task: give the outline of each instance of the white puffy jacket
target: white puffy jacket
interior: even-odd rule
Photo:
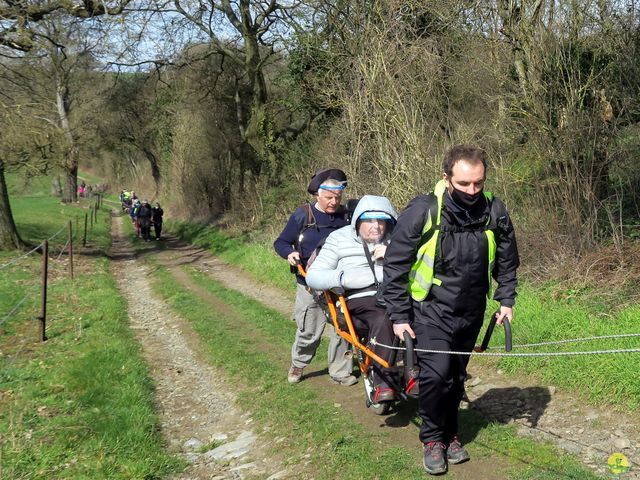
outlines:
[[[357,233],[356,224],[361,215],[367,212],[382,212],[392,216],[394,224],[397,219],[397,213],[389,200],[385,197],[369,195],[365,195],[360,200],[355,210],[350,224],[331,233],[326,239],[324,245],[310,267],[307,273],[306,282],[309,287],[316,290],[326,290],[340,287],[347,291],[367,288],[375,284],[375,279],[364,252],[362,240]],[[383,273],[382,263],[377,261],[374,266],[378,283],[382,283]],[[373,295],[374,291],[353,293],[350,298],[362,296]],[[373,245],[368,245],[369,251],[373,251]],[[390,228],[388,228],[386,238],[390,233]]]

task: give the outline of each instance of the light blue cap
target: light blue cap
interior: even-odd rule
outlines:
[[[328,185],[322,185],[317,188],[324,190],[341,191],[345,189],[346,188],[344,184],[340,185],[334,185],[336,186]]]
[[[388,214],[381,211],[366,211],[357,219],[362,220],[368,220],[372,219],[387,220],[393,220],[392,216]]]

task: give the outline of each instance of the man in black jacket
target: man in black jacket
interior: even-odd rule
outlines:
[[[163,216],[163,210],[158,202],[156,202],[155,207],[152,208],[152,214],[151,219],[155,232],[155,239],[160,240],[162,230]]]
[[[137,213],[137,218],[140,226],[141,234],[145,242],[150,241],[150,226],[152,211],[152,209],[147,199],[145,199],[139,209]]]
[[[395,334],[402,339],[405,331],[414,338],[418,349],[471,352],[482,326],[491,277],[499,283],[493,298],[500,303],[498,324],[507,316],[512,321],[517,285],[516,271],[519,260],[514,230],[504,203],[483,190],[486,176],[486,158],[483,150],[467,145],[459,145],[447,151],[443,164],[444,177],[429,195],[418,196],[411,201],[399,218],[386,253],[384,272],[384,296]],[[424,469],[432,475],[446,472],[449,464],[461,463],[469,459],[469,455],[458,439],[458,408],[464,392],[464,383],[469,356],[419,352],[419,413],[422,419],[420,439],[424,446]]]

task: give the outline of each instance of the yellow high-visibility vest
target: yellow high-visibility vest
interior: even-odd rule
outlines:
[[[437,201],[437,209],[429,208],[427,219],[422,231],[422,240],[417,252],[416,259],[409,272],[409,292],[412,298],[417,301],[422,301],[427,297],[432,285],[441,285],[442,281],[434,277],[434,268],[437,244],[440,231],[440,223],[443,199],[446,188],[446,180],[440,180],[436,185],[433,192]],[[495,232],[486,228],[485,233],[488,240],[488,255],[489,259],[488,268],[488,275],[489,285],[491,285],[491,273],[495,263],[496,247]],[[489,203],[493,198],[493,194],[489,192],[482,192]],[[490,222],[491,218],[489,218],[486,225]]]

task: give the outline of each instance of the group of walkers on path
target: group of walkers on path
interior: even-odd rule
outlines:
[[[151,241],[151,227],[153,227],[155,236],[155,240],[160,240],[161,236],[164,212],[158,201],[153,207],[147,199],[140,201],[135,192],[127,190],[120,190],[119,199],[121,203],[122,211],[129,214],[133,225],[136,230],[137,235],[142,237],[145,242]]]
[[[513,319],[519,258],[513,225],[502,201],[484,190],[487,164],[485,151],[472,145],[457,145],[445,152],[442,177],[432,192],[415,197],[398,216],[388,198],[372,195],[362,197],[352,213],[341,206],[343,192],[347,185],[347,177],[341,169],[323,169],[314,174],[307,189],[315,201],[295,209],[273,246],[294,270],[300,262],[308,272],[306,278],[298,273],[294,317],[297,327],[291,353],[292,358],[287,377],[290,384],[299,384],[318,347],[327,321],[313,291],[331,289],[344,296],[359,336],[377,340],[371,349],[382,358],[388,361],[390,350],[378,344],[391,345],[394,335],[403,340],[405,331],[415,342],[419,371],[419,414],[422,420],[419,437],[423,447],[423,467],[430,474],[445,474],[449,465],[467,461],[471,457],[459,439],[458,412],[463,396],[469,356],[444,353],[427,353],[422,350],[471,352],[482,326],[492,279],[498,283],[492,298],[499,303],[497,323]],[[348,343],[331,328],[328,357],[330,378],[338,385],[349,386],[359,381],[353,374],[352,355]],[[381,378],[374,378],[376,402],[394,402],[398,393]]]

